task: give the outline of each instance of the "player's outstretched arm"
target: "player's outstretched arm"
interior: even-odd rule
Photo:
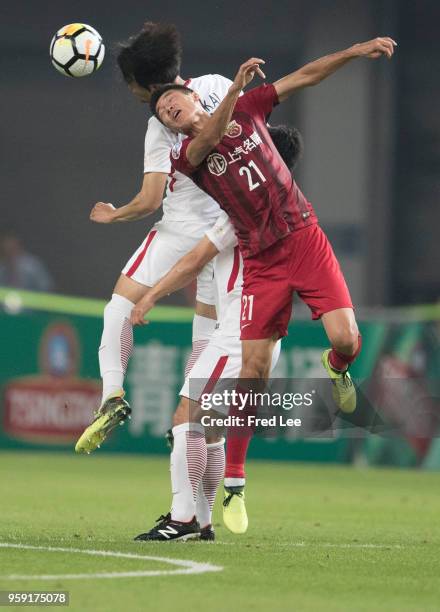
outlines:
[[[262,78],[266,77],[259,66],[265,63],[262,59],[256,58],[252,58],[240,66],[236,76],[225,97],[199,134],[192,140],[187,149],[187,158],[190,164],[194,167],[198,167],[200,164],[222,139],[225,134],[237,101],[243,88],[253,79],[257,72]]]
[[[157,301],[163,297],[172,293],[188,285],[200,272],[207,263],[217,255],[219,251],[206,235],[191,251],[181,258],[167,274],[147,292],[145,296],[139,300],[131,312],[131,323],[134,325],[141,325],[145,324],[144,315],[152,309]]]
[[[102,202],[98,202],[92,209],[90,216],[91,220],[98,223],[109,223],[131,221],[137,220],[146,216],[152,213],[159,208],[162,202],[166,184],[167,177],[166,173],[153,172],[144,174],[142,186],[140,192],[127,204],[116,209],[112,204]]]
[[[394,49],[397,44],[394,40],[389,37],[379,37],[363,43],[357,44],[342,51],[325,56],[317,60],[307,64],[298,70],[286,76],[274,83],[278,96],[280,102],[286,99],[297,90],[317,84],[332,74],[347,63],[352,60],[359,57],[364,57],[375,59],[384,55],[390,60],[394,52]]]

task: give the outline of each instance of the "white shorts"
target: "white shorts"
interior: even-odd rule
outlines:
[[[145,239],[126,264],[122,271],[124,275],[147,287],[152,287],[164,276],[168,273],[171,268],[200,241],[215,221],[202,223],[190,221],[170,221],[162,220],[153,226]],[[197,279],[197,300],[206,304],[215,305],[215,297],[213,281],[213,265],[210,261],[203,269]]]
[[[226,388],[230,388],[230,382],[237,379],[240,373],[242,362],[242,351],[240,337],[219,336],[213,336],[191,369],[180,391],[179,395],[198,402],[204,393],[219,393],[222,389],[221,381],[224,380]],[[277,341],[272,356],[271,373],[276,366],[280,355],[281,341]],[[229,413],[229,406],[218,406],[215,410],[220,413],[225,414]]]

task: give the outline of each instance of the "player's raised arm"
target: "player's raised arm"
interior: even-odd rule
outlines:
[[[219,106],[206,123],[202,130],[196,135],[187,148],[187,159],[192,166],[197,167],[203,161],[213,148],[221,141],[225,134],[237,101],[241,92],[252,80],[257,72],[261,78],[266,78],[259,65],[266,63],[261,59],[257,58],[252,58],[241,65],[233,82],[227,94]]]
[[[183,256],[165,276],[149,290],[143,298],[136,304],[131,313],[131,323],[134,325],[141,325],[145,324],[144,315],[152,309],[157,301],[163,297],[172,293],[186,286],[195,278],[196,278],[206,264],[217,255],[219,251],[213,243],[205,236],[200,241],[190,252]]]
[[[98,202],[92,209],[90,216],[91,220],[98,223],[112,223],[138,220],[152,213],[159,208],[162,202],[166,184],[167,174],[159,172],[151,172],[145,174],[140,192],[126,205],[116,208],[111,204],[102,202]]]
[[[375,59],[384,55],[390,60],[394,52],[394,49],[397,44],[394,40],[389,37],[379,37],[372,40],[362,43],[354,45],[342,51],[328,55],[307,64],[298,70],[290,74],[275,82],[274,84],[280,102],[284,100],[297,90],[317,84],[332,74],[351,60],[360,57],[365,57]]]

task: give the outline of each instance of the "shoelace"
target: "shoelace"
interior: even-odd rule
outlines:
[[[102,406],[98,409],[99,410],[94,412],[94,418],[93,422],[94,422],[99,418],[108,414],[112,411],[115,413],[115,411],[120,407],[118,406],[115,407],[111,405],[107,407],[107,402]],[[125,409],[124,405],[121,407]],[[103,408],[106,407],[105,411]],[[122,398],[120,400],[124,401]],[[114,400],[109,400],[112,401]]]
[[[156,523],[162,523],[167,521],[170,520],[171,516],[171,514],[169,513],[166,515],[161,515],[156,519]]]
[[[109,412],[108,406],[107,409],[104,411],[103,409],[107,402],[102,406],[98,409],[98,410],[94,412],[94,420],[95,422],[98,418],[103,416]]]
[[[223,506],[226,507],[228,506],[231,500],[234,495],[241,496],[242,496],[242,492],[232,492],[228,494],[228,496],[224,499],[223,504]]]
[[[347,375],[348,371],[349,370],[346,370],[343,375],[343,381],[346,387],[351,387],[353,386],[353,382],[350,376]]]

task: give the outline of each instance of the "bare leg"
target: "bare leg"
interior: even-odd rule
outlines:
[[[359,353],[361,348],[361,339],[352,308],[342,308],[324,314],[322,318],[324,327],[332,346],[331,350],[326,350],[322,357],[322,363],[332,381],[332,393],[335,403],[342,412],[351,413],[356,409],[356,390],[349,373],[348,369]]]
[[[270,373],[273,350],[278,338],[270,338],[258,340],[242,340],[242,366],[239,385],[245,390],[251,388],[256,392],[263,391]],[[225,487],[243,486],[245,481],[244,465],[249,444],[253,434],[252,428],[242,428],[238,430],[232,427],[227,431]],[[237,407],[232,407],[229,414],[233,416],[243,416],[243,411],[238,411]],[[244,409],[249,410],[253,407],[249,406]]]
[[[355,319],[354,312],[351,308],[342,308],[324,314],[322,317],[322,322],[328,337],[333,348],[329,356],[330,364],[337,370],[345,370],[352,362],[357,355],[360,349],[360,337],[358,327]]]

